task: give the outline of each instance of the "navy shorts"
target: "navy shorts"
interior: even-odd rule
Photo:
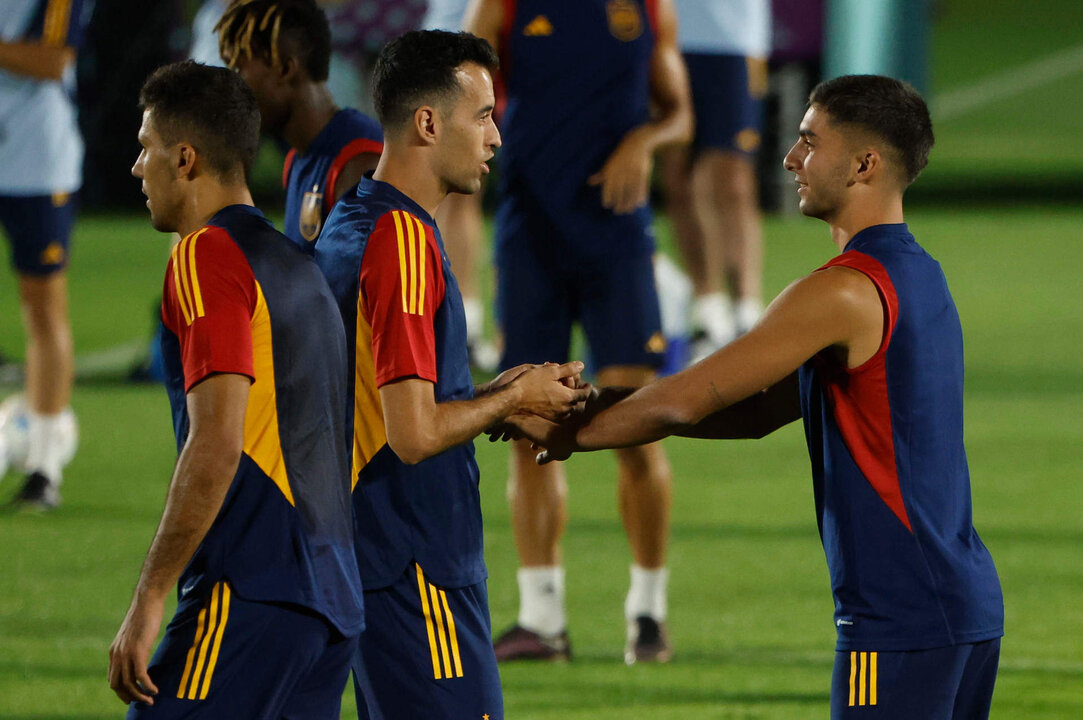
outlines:
[[[998,638],[982,642],[918,651],[894,652],[859,651],[840,651],[836,653],[831,692],[831,720],[914,720],[984,720],[988,718],[999,662],[1000,642]]]
[[[0,196],[0,222],[9,238],[12,254],[12,264],[21,275],[48,276],[64,268],[67,263],[71,232],[74,222],[77,203],[75,194],[56,193],[52,195],[30,196]]]
[[[693,150],[713,149],[754,155],[760,147],[764,120],[763,99],[766,93],[767,69],[765,60],[736,55],[685,53],[684,57],[689,73],[696,126]]]
[[[153,706],[133,701],[127,715],[128,720],[220,719],[225,718],[311,720],[338,720],[356,638],[345,638],[321,617],[301,607],[245,601],[233,593],[227,582],[218,582],[207,596],[182,599],[149,666],[149,675],[159,690]]]
[[[661,319],[653,266],[653,249],[650,243],[632,241],[623,246],[617,244],[610,253],[576,255],[563,252],[551,241],[558,233],[539,212],[514,218],[516,236],[512,244],[497,251],[497,318],[504,337],[503,370],[524,363],[567,362],[573,323],[578,322],[586,335],[593,369],[630,365],[658,368],[664,360],[666,344],[661,328]]]
[[[486,586],[484,582],[462,588],[448,589],[430,583],[419,566],[412,563],[393,586],[365,592],[366,631],[362,633],[354,659],[353,668],[359,719],[364,720],[396,720],[404,718],[461,718],[471,720],[502,720],[504,716],[502,694],[496,659],[493,648]]]

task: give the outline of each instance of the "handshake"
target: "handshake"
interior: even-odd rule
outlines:
[[[507,370],[481,389],[482,392],[515,391],[518,396],[511,412],[501,420],[485,430],[491,442],[527,439],[538,452],[537,464],[566,459],[574,452],[580,449],[576,441],[577,432],[585,426],[600,412],[630,393],[632,389],[618,388],[597,388],[582,380],[581,373],[584,367],[583,362],[573,361],[561,365],[546,363],[542,365],[525,364]]]

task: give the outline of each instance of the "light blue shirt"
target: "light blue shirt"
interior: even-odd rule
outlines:
[[[43,81],[0,69],[0,195],[23,196],[73,192],[80,187],[84,148],[72,99],[75,78],[74,67],[68,66],[61,81]],[[90,5],[79,0],[3,0],[0,4],[0,40],[7,42],[28,41],[70,46],[76,44],[89,17]]]
[[[765,58],[769,55],[771,42],[771,13],[769,0],[675,0],[678,22],[678,38],[682,52],[736,55],[759,58]]]
[[[426,12],[421,27],[428,30],[443,30],[456,32],[462,30],[464,17],[471,0],[429,0]]]

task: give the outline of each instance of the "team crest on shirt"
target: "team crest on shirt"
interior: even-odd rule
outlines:
[[[643,22],[639,7],[633,0],[608,0],[606,6],[609,28],[612,35],[619,40],[629,42],[639,38],[643,31]]]
[[[303,238],[309,242],[315,241],[321,229],[322,221],[321,208],[324,194],[319,191],[318,185],[314,185],[312,191],[306,192],[303,197],[299,217],[299,230]]]

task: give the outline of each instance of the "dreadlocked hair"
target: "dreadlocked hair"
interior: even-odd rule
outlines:
[[[295,57],[313,82],[327,81],[331,51],[330,30],[326,16],[315,0],[234,0],[214,28],[218,34],[220,54],[234,69],[241,59],[262,59],[274,67],[280,67],[283,57]]]

